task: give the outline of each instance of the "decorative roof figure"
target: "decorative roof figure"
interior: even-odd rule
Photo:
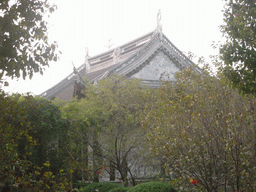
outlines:
[[[113,53],[113,60],[114,64],[118,63],[120,59],[121,50],[120,47],[119,47],[115,48],[115,49]]]
[[[159,9],[157,16],[157,26],[160,26],[161,16],[161,9]]]
[[[85,50],[85,62],[86,70],[90,70],[90,66],[89,59],[90,58],[89,53],[88,47],[86,47]]]
[[[108,42],[108,46],[104,46],[108,48],[109,51],[111,48],[114,44],[112,44],[109,42],[113,39],[109,39]]]
[[[76,74],[78,74],[78,72],[72,60],[73,70],[73,72]]]
[[[157,34],[157,32],[160,36],[161,41],[163,36],[162,29],[162,25],[160,24],[161,18],[161,9],[159,9],[157,16],[157,26],[155,30],[154,34]]]
[[[86,47],[85,50],[85,56],[86,58],[90,56],[89,55],[88,47]]]

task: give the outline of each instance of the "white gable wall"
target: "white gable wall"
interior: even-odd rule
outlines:
[[[161,51],[159,51],[154,57],[152,60],[136,73],[131,76],[132,77],[133,77],[144,80],[165,80],[174,81],[176,80],[174,76],[175,72],[179,71],[182,69],[176,65],[166,54]]]

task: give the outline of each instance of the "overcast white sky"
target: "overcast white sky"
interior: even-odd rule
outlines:
[[[71,73],[73,69],[72,60],[77,68],[84,63],[85,48],[88,47],[90,56],[96,55],[108,50],[108,40],[111,39],[112,48],[119,46],[148,33],[154,30],[157,25],[156,17],[159,9],[161,9],[162,16],[161,23],[163,26],[163,32],[176,47],[186,53],[190,51],[199,56],[203,56],[206,58],[219,52],[211,47],[212,42],[223,41],[219,27],[223,22],[223,13],[221,12],[226,1],[220,0],[72,0],[49,0],[58,6],[57,11],[52,14],[49,21],[49,35],[50,41],[57,41],[62,54],[59,61],[50,63],[50,67],[46,69],[44,75],[35,74],[31,80],[9,80],[10,86],[3,89],[8,92],[21,93],[31,92],[35,94],[40,94],[53,86]]]

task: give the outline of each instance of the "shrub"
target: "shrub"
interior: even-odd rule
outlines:
[[[109,192],[126,192],[131,188],[120,186],[116,188],[114,188],[108,191]]]
[[[217,78],[204,71],[202,74],[196,74],[191,70],[182,70],[182,72],[176,74],[177,80],[175,84],[168,83],[160,88],[159,95],[157,101],[151,109],[150,116],[143,124],[148,131],[148,144],[152,154],[161,157],[165,167],[168,172],[172,172],[182,185],[190,190],[211,191],[223,191],[231,187],[233,191],[240,191],[243,189],[248,189],[248,191],[254,191],[256,184],[256,160],[255,156],[256,124],[255,116],[256,112],[256,98],[251,95],[240,95],[237,90],[230,89],[225,79],[219,75]]]
[[[17,190],[20,191],[64,191],[69,189],[69,183],[65,175],[63,169],[57,170],[55,176],[51,168],[51,164],[44,159],[43,159],[41,164],[40,164],[32,159],[36,155],[34,148],[41,145],[35,138],[34,130],[41,128],[39,124],[45,124],[40,115],[40,121],[33,125],[33,122],[26,119],[28,115],[29,109],[34,109],[35,113],[41,111],[34,104],[35,98],[29,95],[22,97],[18,94],[10,96],[0,90],[0,191],[13,191]],[[41,150],[40,153],[47,152]],[[43,107],[51,105],[47,105],[42,105]],[[45,119],[49,121],[49,117]]]
[[[161,182],[146,182],[148,183],[143,183],[139,184],[128,190],[128,192],[176,192],[176,190],[169,184]]]
[[[73,189],[76,189],[74,188],[78,189],[86,187],[91,184],[80,182],[74,182],[73,185]]]
[[[113,183],[93,183],[91,184],[86,187],[85,187],[81,190],[79,191],[84,192],[94,192],[97,188],[98,192],[107,192],[112,189],[120,187],[118,186],[120,185]]]

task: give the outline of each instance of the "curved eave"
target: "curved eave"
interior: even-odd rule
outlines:
[[[54,86],[41,94],[39,95],[48,99],[52,99],[50,98],[54,97],[63,90],[67,88],[68,86],[73,85],[74,85],[74,83],[76,79],[74,72],[73,74],[72,72],[69,76]]]
[[[85,64],[81,65],[77,70],[79,74],[72,73],[64,79],[54,86],[41,94],[40,95],[44,97],[49,99],[56,96],[63,90],[69,86],[77,80],[76,74],[78,75],[80,80],[84,77],[92,82],[97,81],[113,74],[114,73],[118,74],[122,74],[129,78],[146,64],[150,62],[154,56],[158,51],[162,51],[173,61],[182,69],[186,67],[192,67],[197,73],[201,73],[201,69],[197,66],[178,49],[164,34],[151,32],[143,36],[127,43],[119,47],[122,49],[121,56],[123,56],[122,60],[116,64],[113,63],[113,56],[114,49],[104,53],[95,56],[88,59],[92,65],[90,66],[94,69],[86,72]],[[151,84],[153,88],[155,85],[160,83],[155,81],[153,82],[148,81],[144,84]]]
[[[149,42],[148,42],[135,53],[128,58],[122,62],[114,69],[113,69],[109,72],[109,76],[113,74],[114,73],[120,74],[124,74],[125,76],[129,77],[141,68],[147,63],[151,61],[151,60],[157,52],[157,51],[161,50],[165,52],[165,54],[169,56],[169,58],[179,65],[182,69],[186,67],[192,67],[197,73],[201,73],[201,69],[197,66],[187,57],[163,34],[162,39],[160,38],[160,34],[158,33],[153,36]]]

